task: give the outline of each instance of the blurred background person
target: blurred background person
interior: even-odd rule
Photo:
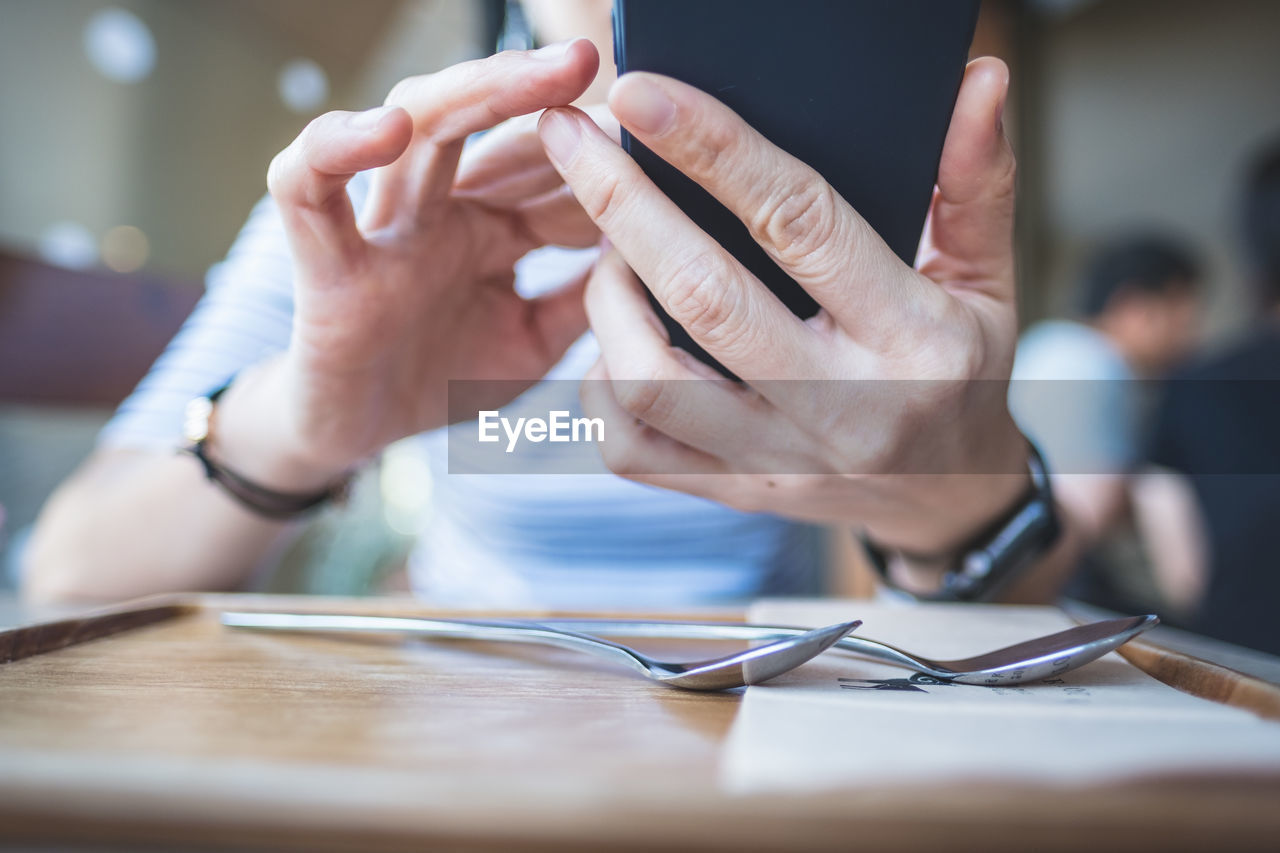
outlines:
[[[1141,561],[1124,554],[1123,548],[1108,548],[1105,555],[1096,548],[1127,514],[1130,478],[1140,460],[1146,429],[1148,380],[1159,379],[1195,346],[1204,313],[1201,264],[1193,251],[1177,238],[1152,232],[1116,238],[1096,251],[1078,282],[1079,318],[1046,320],[1024,333],[1018,348],[1010,394],[1011,407],[1019,423],[1046,456],[1055,475],[1055,491],[1060,503],[1075,519],[1088,548],[1070,592],[1094,603],[1125,609],[1142,609],[1160,602]]]
[[[1254,158],[1246,173],[1240,219],[1242,243],[1256,300],[1255,321],[1239,338],[1180,371],[1168,385],[1155,415],[1148,460],[1156,469],[1141,478],[1139,516],[1162,585],[1196,631],[1280,655],[1280,621],[1273,610],[1280,597],[1280,142],[1279,138]]]

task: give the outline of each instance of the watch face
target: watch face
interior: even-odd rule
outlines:
[[[193,444],[203,442],[208,438],[210,421],[214,408],[214,401],[207,397],[199,397],[190,401],[185,408],[184,415],[183,435],[186,440]]]

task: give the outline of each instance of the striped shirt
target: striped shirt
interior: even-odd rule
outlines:
[[[743,514],[705,500],[637,484],[607,475],[449,474],[444,430],[419,438],[431,462],[433,502],[409,565],[414,591],[430,600],[457,606],[586,608],[601,607],[655,608],[736,603],[763,595],[816,592],[820,574],[821,540],[818,530],[766,515]],[[219,386],[238,371],[286,348],[291,334],[293,269],[282,222],[271,198],[256,206],[226,259],[209,271],[206,295],[156,364],[103,430],[99,442],[104,447],[166,449],[181,444],[183,408],[190,399]],[[517,266],[517,289],[527,297],[553,288],[590,264],[594,254],[548,248],[532,253]],[[590,333],[577,341],[548,378],[580,379],[600,354]],[[368,189],[367,177],[359,175],[350,188],[357,209]]]

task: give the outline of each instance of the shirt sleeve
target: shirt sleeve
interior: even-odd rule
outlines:
[[[101,447],[146,449],[171,448],[181,444],[184,409],[191,399],[219,387],[239,371],[287,348],[290,339],[293,310],[293,267],[281,217],[273,200],[267,196],[256,205],[226,258],[211,269],[206,279],[206,292],[171,343],[100,433],[98,442]]]
[[[1072,329],[1066,324],[1053,324],[1029,333],[1019,345],[1009,396],[1010,409],[1021,429],[1040,448],[1053,472],[1064,474],[1091,473],[1126,473],[1138,460],[1141,425],[1138,384],[1122,361],[1091,331]]]

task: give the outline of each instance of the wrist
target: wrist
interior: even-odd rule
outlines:
[[[330,486],[347,475],[358,464],[358,460],[326,459],[311,451],[309,443],[292,427],[294,419],[290,410],[291,398],[281,360],[275,359],[241,372],[218,399],[216,409],[216,428],[211,429],[203,450],[211,460],[266,488],[281,492],[303,494],[317,492]]]
[[[955,568],[966,547],[1006,519],[1025,498],[1032,484],[1029,472],[1019,476],[1004,475],[968,478],[960,485],[969,489],[968,499],[958,497],[955,504],[963,510],[930,532],[944,544],[921,548],[921,539],[912,540],[914,547],[885,542],[869,535],[867,544],[883,552],[885,578],[895,586],[915,595],[927,595],[937,591],[942,577]]]
[[[892,517],[867,523],[865,529],[868,536],[885,549],[910,556],[912,563],[927,567],[943,563],[960,548],[1006,513],[1032,486],[1029,462],[1032,448],[1009,416],[998,428],[990,432],[991,439],[981,451],[966,454],[967,471],[944,475],[913,475],[900,478],[903,489],[911,493],[899,496],[890,504],[896,508]]]
[[[1039,453],[1028,443],[1027,469],[1029,485],[1012,504],[964,543],[952,551],[928,554],[886,549],[867,535],[862,538],[871,565],[890,585],[922,598],[953,601],[981,601],[990,599],[1023,581],[1026,575],[1061,540],[1061,529],[1048,472]]]

